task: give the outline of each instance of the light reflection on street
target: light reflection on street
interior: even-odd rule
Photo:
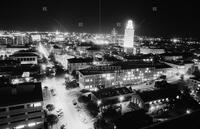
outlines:
[[[60,118],[59,122],[58,124],[54,126],[54,129],[60,128],[61,124],[65,124],[67,129],[89,129],[93,127],[92,124],[93,126],[92,122],[86,123],[83,122],[83,119],[80,118],[80,114],[76,109],[72,102],[73,99],[75,99],[74,96],[70,95],[70,91],[65,89],[64,82],[65,82],[64,77],[65,76],[60,76],[62,77],[47,78],[42,81],[42,86],[48,86],[49,90],[51,89],[55,89],[56,96],[54,96],[50,95],[49,99],[44,99],[44,103],[45,105],[51,103],[55,105],[56,109],[63,109],[64,116]],[[83,111],[81,115],[83,115],[86,117],[87,117]],[[48,98],[48,95],[47,96]]]

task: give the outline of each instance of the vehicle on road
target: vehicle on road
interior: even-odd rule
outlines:
[[[77,104],[76,100],[74,100],[72,101],[73,105],[77,105]]]
[[[55,89],[52,89],[50,90],[52,95],[55,96],[56,94]]]
[[[62,109],[59,109],[55,111],[58,113],[62,112]]]
[[[57,115],[59,119],[60,118],[63,117],[64,114],[62,113],[64,112],[60,113]]]
[[[66,124],[65,126],[64,124],[60,126],[60,129],[66,129]]]

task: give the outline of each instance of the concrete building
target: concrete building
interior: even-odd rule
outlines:
[[[24,128],[29,129],[43,129],[44,127],[44,114],[42,106],[43,106],[43,99],[42,94],[41,83],[26,83],[17,85],[11,85],[1,86],[0,89],[0,128],[3,129],[20,129]]]
[[[38,55],[34,53],[30,52],[19,52],[15,53],[10,57],[15,60],[19,60],[21,63],[22,64],[34,64],[34,65],[38,64]]]
[[[75,71],[86,68],[92,65],[93,61],[93,58],[71,58],[73,59],[68,59],[68,69],[71,74],[73,71]]]
[[[158,89],[151,91],[146,91],[138,93],[138,95],[135,99],[134,97],[132,102],[136,104],[137,105],[139,103],[143,109],[147,110],[149,114],[156,113],[160,110],[164,110],[170,107],[170,102],[175,102],[177,100],[181,99],[181,97],[182,95],[177,86],[169,86],[166,88]]]
[[[136,93],[130,89],[125,87],[120,87],[122,88],[118,88],[112,89],[114,88],[100,90],[96,92],[92,92],[91,95],[91,100],[97,104],[100,110],[101,111],[103,112],[104,110],[109,108],[110,107],[114,107],[116,109],[120,109],[122,113],[125,113],[129,111],[127,108],[129,103],[131,102],[132,98],[133,98],[137,97],[135,95]]]
[[[134,86],[135,84],[139,84],[157,79],[160,75],[165,74],[171,67],[168,65],[163,64],[159,63],[155,64],[144,62],[134,62],[136,61],[130,62],[119,62],[112,65],[109,65],[92,67],[86,68],[88,69],[79,70],[79,79],[80,87],[84,89],[93,90],[103,89],[103,88],[127,86]]]

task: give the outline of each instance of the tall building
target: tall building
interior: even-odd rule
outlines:
[[[131,20],[129,20],[126,26],[124,38],[124,51],[125,53],[134,54],[136,53],[134,47],[134,30],[133,21]]]
[[[43,107],[43,98],[42,94],[41,83],[22,83],[24,84],[12,85],[1,85],[0,90],[0,129],[43,129],[44,127],[44,116]]]

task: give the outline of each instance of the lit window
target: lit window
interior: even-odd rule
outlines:
[[[32,127],[36,125],[36,123],[30,123],[29,122],[28,127]]]
[[[42,106],[42,105],[39,101],[38,103],[34,103],[34,107],[37,107]]]
[[[25,125],[18,125],[20,126],[16,126],[15,129],[21,129],[25,127]]]

